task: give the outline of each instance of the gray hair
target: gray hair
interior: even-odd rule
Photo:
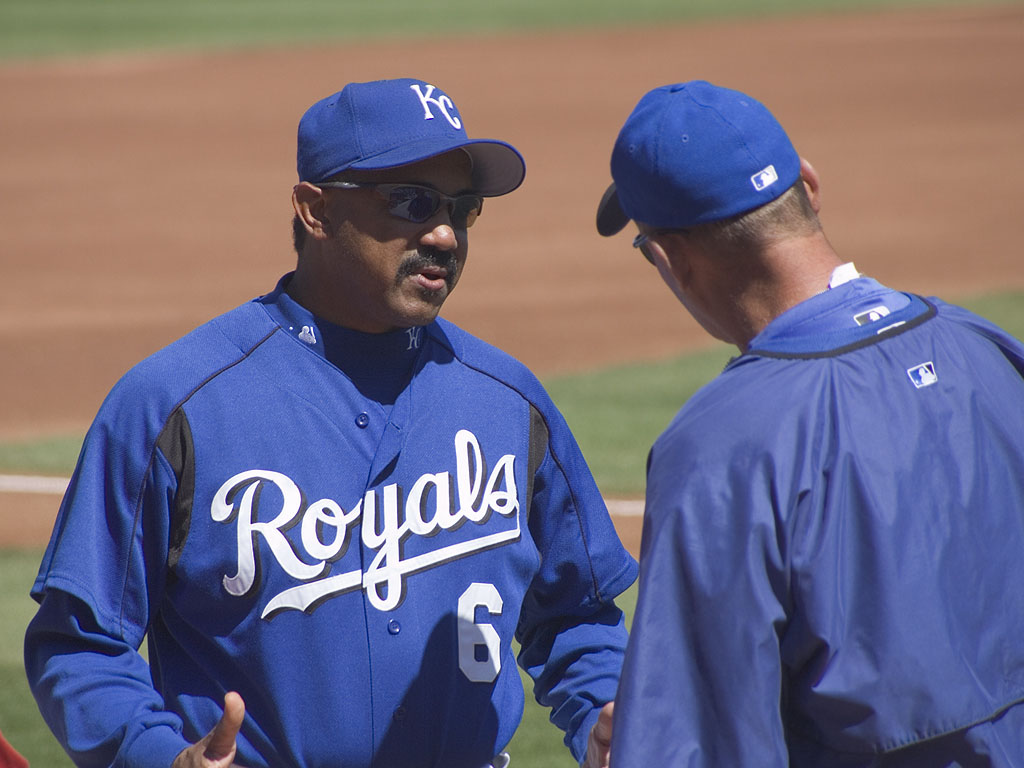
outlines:
[[[821,230],[820,222],[809,199],[802,180],[798,179],[787,191],[773,201],[753,210],[728,218],[696,226],[688,230],[689,237],[719,249],[734,251],[757,250],[787,237],[811,235]]]

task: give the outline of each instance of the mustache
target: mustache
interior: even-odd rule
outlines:
[[[425,268],[443,268],[446,272],[445,281],[451,286],[456,276],[458,269],[458,262],[454,252],[450,251],[444,251],[430,247],[423,247],[417,250],[416,254],[403,261],[398,270],[397,279],[401,279],[418,273]]]

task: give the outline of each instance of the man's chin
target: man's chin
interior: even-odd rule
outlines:
[[[406,310],[403,314],[403,320],[402,327],[422,326],[430,323],[437,317],[441,309],[447,294],[443,296],[432,295],[432,301],[424,300],[416,302],[410,306],[407,306]]]

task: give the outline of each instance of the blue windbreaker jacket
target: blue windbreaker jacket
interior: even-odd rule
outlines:
[[[863,277],[814,297],[776,319],[714,380],[688,401],[650,451],[639,595],[616,711],[612,768],[747,766],[1024,766],[1024,373],[1024,346],[990,323],[958,307],[895,292]]]

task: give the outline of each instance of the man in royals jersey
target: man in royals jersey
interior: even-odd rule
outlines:
[[[638,604],[616,706],[612,768],[664,766],[799,767],[1022,766],[1024,754],[1024,345],[990,323],[956,306],[886,288],[838,256],[820,228],[820,180],[766,107],[745,94],[697,80],[653,89],[640,100],[620,132],[611,157],[612,184],[599,205],[598,230],[609,236],[636,222],[636,246],[704,329],[740,350],[719,376],[689,400],[653,446],[649,458]]]
[[[41,604],[25,638],[27,675],[44,717],[76,764],[141,767],[477,768],[508,763],[503,751],[519,723],[524,703],[518,660],[575,758],[595,768],[608,760],[608,719],[627,636],[614,599],[636,576],[569,428],[538,382],[520,363],[436,316],[467,264],[468,231],[481,214],[484,200],[517,189],[526,170],[519,152],[502,141],[469,138],[451,96],[423,80],[401,79],[351,85],[311,106],[300,121],[293,205],[297,267],[273,291],[211,321],[132,369],[112,390],[88,434],[32,593]],[[137,649],[148,639],[148,665]]]

